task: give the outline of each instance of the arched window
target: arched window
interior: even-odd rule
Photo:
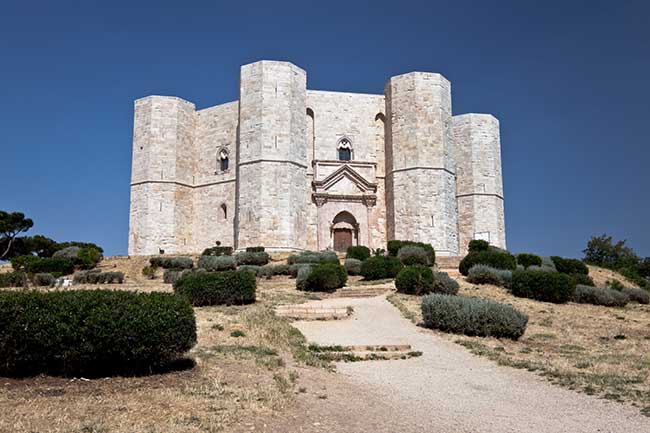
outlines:
[[[229,166],[229,162],[228,153],[226,149],[222,149],[219,154],[219,170],[223,172],[228,170]]]
[[[337,146],[338,154],[338,159],[341,161],[350,161],[352,158],[352,146],[351,142],[348,138],[344,137],[344,138],[340,139]]]
[[[225,203],[222,203],[221,206],[221,216],[223,220],[227,220],[227,207]]]

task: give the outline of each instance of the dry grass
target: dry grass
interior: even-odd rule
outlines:
[[[197,363],[192,369],[145,377],[115,377],[92,380],[49,377],[45,376],[25,379],[0,379],[0,432],[102,432],[163,432],[168,433],[230,431],[235,424],[244,425],[251,419],[276,413],[291,404],[298,390],[299,372],[307,365],[328,366],[307,351],[304,337],[284,319],[274,316],[273,306],[280,303],[301,303],[314,297],[295,290],[294,281],[282,276],[271,280],[258,280],[258,303],[248,306],[214,307],[196,308],[198,343],[189,354]],[[160,279],[149,280],[140,273],[147,262],[146,258],[111,258],[102,262],[102,270],[118,270],[126,273],[126,284],[103,286],[119,290],[171,291],[170,285],[162,283]],[[245,336],[232,337],[233,331],[241,331]]]
[[[459,296],[488,298],[511,305],[530,316],[526,334],[518,341],[503,339],[471,337],[447,334],[435,331],[438,335],[461,344],[474,353],[487,357],[503,365],[535,371],[557,384],[608,399],[628,402],[637,406],[650,415],[650,306],[632,303],[623,308],[613,308],[571,303],[564,305],[544,303],[512,296],[504,289],[489,285],[475,286],[468,283],[462,277],[457,279],[461,285]],[[415,296],[395,294],[388,299],[402,311],[405,316],[416,323],[421,323],[420,298]],[[623,278],[607,271],[593,278],[598,279]]]

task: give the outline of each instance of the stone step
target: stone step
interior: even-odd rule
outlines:
[[[347,318],[352,314],[352,310],[346,307],[336,308],[312,307],[305,307],[298,305],[284,305],[276,308],[276,315],[293,319],[308,320],[335,320]]]
[[[376,360],[388,360],[407,359],[412,357],[421,356],[421,352],[407,350],[391,351],[379,351],[357,350],[351,350],[349,351],[327,351],[313,352],[315,356],[321,359],[334,362],[350,362]]]

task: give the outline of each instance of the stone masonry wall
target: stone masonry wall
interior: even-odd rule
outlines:
[[[455,194],[455,165],[453,160],[449,130],[451,115],[451,85],[441,74],[415,72],[391,78],[386,88],[386,102],[389,125],[386,147],[387,177],[387,209],[388,239],[412,240],[431,243],[440,255],[458,255],[457,206]]]
[[[459,211],[460,252],[465,255],[469,242],[473,239],[483,239],[500,248],[506,248],[503,193],[500,146],[499,121],[490,114],[465,114],[452,117],[452,138],[454,142],[454,155],[457,162],[457,196]]]

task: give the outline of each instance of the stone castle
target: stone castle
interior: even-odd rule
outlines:
[[[506,248],[501,166],[499,121],[490,114],[452,115],[450,82],[440,74],[417,72],[391,77],[381,95],[307,90],[307,72],[289,62],[261,61],[241,67],[239,100],[199,110],[192,103],[176,97],[150,96],[135,101],[129,240],[129,255],[168,253],[195,253],[220,242],[241,249],[251,246],[263,246],[270,250],[344,250],[351,244],[385,249],[387,240],[396,239],[431,243],[439,256],[463,256],[471,239],[483,239],[498,247]]]

